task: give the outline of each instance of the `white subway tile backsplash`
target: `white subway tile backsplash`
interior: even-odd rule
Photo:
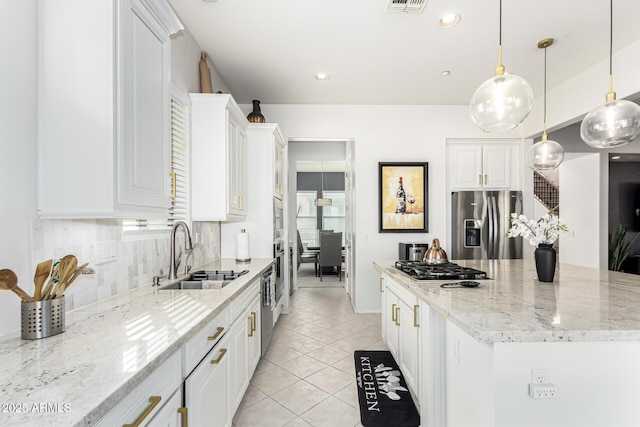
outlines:
[[[169,264],[170,234],[166,233],[129,240],[122,238],[122,226],[118,220],[36,220],[32,221],[32,264],[51,258],[58,259],[67,254],[75,254],[80,265],[86,262],[97,272],[92,275],[83,275],[67,290],[65,305],[68,310],[86,305],[130,289],[150,284],[154,275],[167,275]],[[196,267],[220,258],[220,224],[212,222],[192,223],[192,239],[199,244],[189,260],[189,264]],[[116,241],[116,261],[97,265],[97,243],[107,241]],[[183,259],[180,271],[185,267]],[[177,235],[182,239],[182,233]]]

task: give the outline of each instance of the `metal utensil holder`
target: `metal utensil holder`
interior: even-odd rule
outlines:
[[[56,299],[31,302],[21,302],[21,335],[22,339],[40,339],[55,335],[65,331],[65,301],[64,296]]]

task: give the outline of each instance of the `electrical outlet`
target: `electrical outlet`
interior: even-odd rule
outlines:
[[[538,399],[544,399],[555,398],[557,394],[555,385],[550,383],[535,383],[529,384],[529,394],[531,398]]]
[[[531,384],[537,384],[550,383],[549,379],[548,370],[538,369],[535,369],[531,370]]]

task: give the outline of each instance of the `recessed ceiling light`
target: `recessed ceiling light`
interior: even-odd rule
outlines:
[[[320,82],[325,82],[329,80],[330,79],[330,75],[325,73],[319,73],[315,75],[315,79]]]
[[[621,156],[612,156],[611,159],[613,160],[617,160],[621,158]]]
[[[441,75],[444,77],[446,77],[450,75],[452,73],[449,70],[445,70],[441,72]]]
[[[438,27],[442,29],[452,28],[460,22],[461,18],[459,15],[455,14],[447,14],[449,15],[444,15],[438,22]]]

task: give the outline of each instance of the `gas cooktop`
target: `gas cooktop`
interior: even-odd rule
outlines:
[[[395,262],[395,267],[415,280],[448,280],[471,279],[487,279],[487,274],[483,271],[468,267],[464,267],[454,263],[434,264],[430,264],[420,261],[415,261],[401,260]]]

